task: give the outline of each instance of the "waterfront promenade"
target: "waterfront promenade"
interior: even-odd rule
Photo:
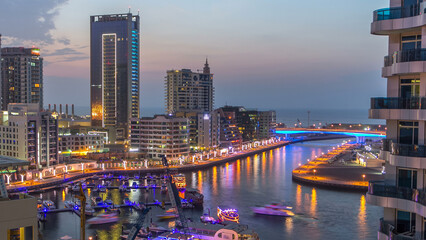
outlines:
[[[351,151],[360,146],[357,144],[344,144],[344,145],[334,148],[330,151],[319,156],[314,159],[310,160],[305,164],[301,165],[292,171],[292,177],[294,181],[307,184],[331,188],[366,191],[368,190],[368,181],[372,181],[383,180],[383,176],[379,168],[368,168],[358,164],[343,162],[339,160],[350,158]]]
[[[128,168],[126,169],[122,168],[104,169],[106,170],[98,169],[86,169],[83,171],[78,171],[68,172],[65,176],[62,174],[52,177],[36,181],[27,181],[14,183],[6,187],[9,193],[15,192],[41,190],[39,189],[58,186],[64,183],[69,182],[97,174],[122,174],[131,173],[136,174],[159,173],[159,174],[164,173],[165,167],[149,167],[147,168]],[[261,145],[246,150],[230,153],[226,156],[212,158],[207,160],[203,160],[192,163],[188,163],[183,165],[173,165],[169,168],[182,172],[199,170],[209,168],[218,165],[244,158],[277,148],[278,148],[295,142],[288,141],[280,141],[263,146]],[[312,139],[316,141],[320,139]],[[329,137],[325,138],[329,140]],[[294,141],[299,142],[301,141]]]

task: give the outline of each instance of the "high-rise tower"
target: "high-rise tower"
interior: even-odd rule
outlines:
[[[117,132],[122,132],[124,139],[128,134],[128,125],[130,117],[139,117],[139,57],[140,35],[140,25],[139,16],[128,14],[99,15],[90,17],[91,29],[91,80],[91,113],[93,126],[112,127],[117,129]]]
[[[43,58],[40,57],[40,49],[36,48],[9,47],[1,49],[1,81],[1,107],[5,112],[9,103],[35,103],[39,104],[40,108],[43,108]]]
[[[171,70],[167,71],[167,76],[165,80],[166,104],[166,110],[168,114],[173,114],[179,112],[210,112],[213,110],[214,98],[213,76],[210,72],[210,69],[206,58],[206,62],[202,73],[193,72],[189,69],[175,70]]]
[[[374,17],[370,32],[375,35],[389,36],[388,54],[385,58],[381,76],[387,79],[387,97],[381,98],[372,98],[369,117],[376,119],[386,119],[387,137],[383,142],[383,148],[380,154],[380,158],[385,160],[385,181],[381,183],[370,182],[366,199],[368,203],[384,207],[384,214],[380,221],[380,228],[378,234],[378,239],[426,239],[426,109],[426,23],[425,6],[422,0],[390,0],[390,8],[381,9],[374,12]]]

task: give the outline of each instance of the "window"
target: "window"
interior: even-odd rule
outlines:
[[[402,187],[409,188],[417,189],[417,171],[409,169],[399,169],[398,172],[398,179],[397,177],[398,183],[398,187]]]
[[[397,210],[396,229],[398,233],[413,232],[415,231],[415,214],[413,213],[402,211]]]
[[[420,49],[421,47],[421,35],[411,35],[407,36],[402,36],[401,39],[401,50],[411,50]]]
[[[399,121],[399,127],[398,125],[399,131],[399,142],[400,144],[404,144],[417,145],[418,143],[418,122]]]
[[[403,98],[419,97],[420,93],[420,80],[418,79],[401,79],[400,82],[400,97]]]

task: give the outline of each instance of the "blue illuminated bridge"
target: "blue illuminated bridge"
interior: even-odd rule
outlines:
[[[377,137],[384,138],[386,137],[386,133],[383,131],[369,131],[355,130],[333,129],[317,129],[295,128],[277,128],[276,131],[277,134],[282,134],[286,136],[293,134],[311,134],[315,133],[322,134],[328,134],[345,135],[349,137],[355,137],[357,142],[365,142],[365,138]]]

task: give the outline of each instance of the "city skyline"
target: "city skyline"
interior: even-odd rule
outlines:
[[[382,58],[386,52],[386,39],[368,36],[371,20],[371,11],[386,6],[387,1],[360,1],[348,3],[329,1],[334,7],[314,1],[299,3],[272,1],[267,4],[256,1],[249,2],[237,1],[220,1],[201,3],[183,0],[178,4],[171,1],[142,3],[134,1],[115,2],[109,1],[92,1],[88,3],[75,0],[65,1],[30,3],[5,3],[7,12],[0,10],[0,20],[7,17],[8,22],[17,24],[1,25],[4,47],[13,46],[30,47],[34,45],[41,48],[41,53],[45,58],[45,105],[52,103],[74,103],[79,106],[90,106],[89,81],[90,77],[89,58],[90,31],[87,23],[91,15],[117,13],[127,13],[129,5],[134,15],[140,8],[141,24],[141,111],[150,107],[163,107],[163,81],[168,69],[190,68],[196,71],[207,56],[215,76],[216,98],[215,108],[226,104],[248,106],[252,108],[294,108],[317,109],[321,108],[344,109],[368,109],[370,97],[383,96],[386,83],[380,76]],[[11,15],[18,7],[23,14]],[[300,24],[292,24],[295,18]]]

